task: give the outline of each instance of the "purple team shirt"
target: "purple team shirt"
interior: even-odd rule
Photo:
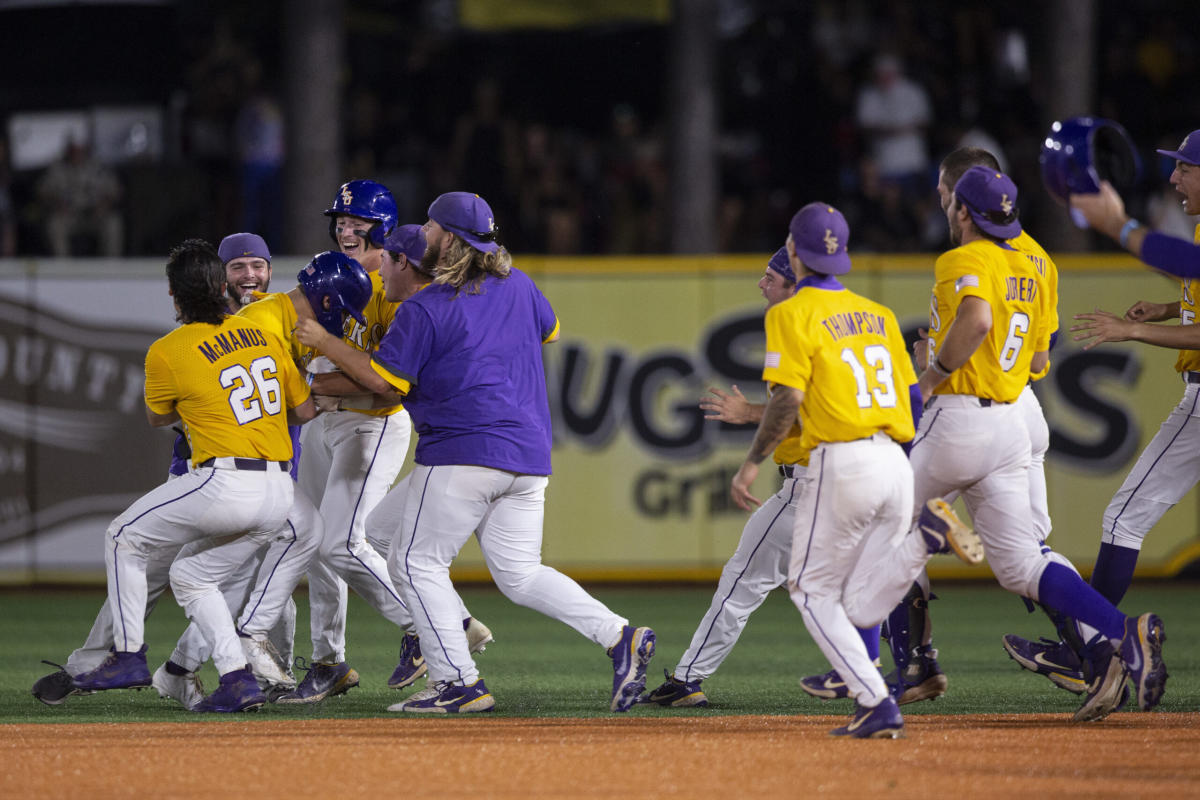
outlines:
[[[401,304],[395,319],[372,358],[378,368],[411,384],[403,405],[410,412],[418,438],[415,461],[425,466],[474,465],[533,475],[550,475],[552,437],[541,345],[556,329],[557,319],[549,303],[528,276],[514,267],[507,278],[486,277],[478,294],[454,293],[454,288],[434,283]]]

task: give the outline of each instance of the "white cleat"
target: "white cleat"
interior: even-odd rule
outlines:
[[[268,687],[282,687],[290,691],[296,688],[296,681],[283,667],[277,650],[267,638],[257,639],[243,635],[239,637],[247,662],[258,681]]]
[[[476,618],[469,617],[465,628],[470,654],[476,654],[485,650],[487,645],[495,641],[490,629]]]
[[[205,697],[204,688],[199,676],[194,672],[179,676],[167,672],[165,663],[157,669],[152,678],[152,685],[162,698],[172,698],[189,710]]]

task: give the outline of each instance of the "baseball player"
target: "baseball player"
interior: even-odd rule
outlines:
[[[938,651],[932,646],[932,625],[929,613],[929,602],[936,597],[931,592],[927,574],[923,570],[900,604],[889,616],[884,631],[897,669],[887,677],[900,705],[926,699],[933,699],[945,693],[949,682],[937,662]],[[1031,451],[1028,487],[1036,540],[1043,543],[1049,536],[1051,528],[1044,470],[1045,457],[1049,447],[1049,432],[1041,406],[1031,386],[1027,384],[1015,401],[1030,437]],[[947,209],[953,198],[953,188],[968,168],[980,165],[999,172],[1001,167],[995,156],[983,148],[963,147],[952,152],[941,162],[937,189],[942,206]],[[1007,243],[1037,260],[1038,289],[1047,299],[1052,345],[1058,329],[1057,302],[1057,269],[1052,259],[1026,231],[1022,230]],[[1049,371],[1049,361],[1042,370],[1030,376],[1032,382],[1043,378]],[[944,499],[952,503],[958,492],[952,492]],[[920,330],[923,338],[928,331]],[[1080,681],[1079,692],[1084,688]],[[1054,618],[1054,612],[1046,610]]]
[[[151,491],[114,520],[106,534],[105,554],[115,647],[102,664],[73,678],[79,691],[151,686],[143,636],[147,591],[146,568],[150,553],[200,539],[206,543],[198,551],[177,557],[169,567],[173,594],[212,645],[212,659],[221,676],[219,688],[193,708],[198,711],[240,711],[259,707],[266,701],[246,660],[219,584],[251,556],[285,523],[294,495],[288,470],[292,453],[287,427],[289,413],[299,425],[317,414],[304,379],[280,342],[247,320],[229,316],[223,298],[226,288],[224,267],[215,248],[200,240],[187,240],[172,252],[167,265],[168,284],[182,325],[151,345],[145,361],[147,418],[154,427],[182,421],[193,457],[193,470]]]
[[[389,401],[343,404],[303,432],[300,486],[319,506],[325,525],[325,537],[309,572],[310,627],[313,647],[311,668],[295,690],[278,698],[281,703],[314,703],[358,685],[360,676],[344,659],[348,584],[382,615],[403,630],[410,617],[387,572],[386,560],[365,537],[364,520],[396,479],[408,449],[411,423],[397,396],[392,392]],[[398,223],[394,198],[384,186],[371,180],[353,180],[341,185],[330,208],[326,210],[330,235],[341,253],[361,263],[370,276],[372,293],[362,322],[348,319],[340,333],[351,347],[367,353],[375,349],[394,316],[397,304],[385,301],[377,277],[385,239]],[[314,374],[313,391],[320,395],[361,395],[365,391],[338,373]],[[406,680],[415,667],[410,659],[403,659],[389,683]],[[309,362],[309,372],[316,372],[318,362]]]
[[[1098,673],[1075,717],[1076,722],[1103,718],[1118,706],[1127,677],[1134,681],[1140,707],[1148,710],[1160,700],[1167,672],[1161,658],[1162,622],[1154,613],[1128,619],[1081,579],[1069,562],[1037,540],[1029,495],[1030,444],[1022,413],[1015,403],[1032,373],[1043,371],[1048,360],[1050,314],[1046,294],[1038,290],[1039,259],[1008,244],[1020,231],[1017,188],[1007,176],[983,166],[973,166],[958,180],[945,208],[954,248],[937,259],[928,338],[918,341],[916,351],[922,396],[928,399],[911,452],[915,481],[915,501],[922,504],[960,491],[979,533],[954,524],[940,531],[919,521],[880,568],[861,602],[870,609],[904,594],[933,553],[952,550],[966,561],[979,561],[986,546],[993,572],[1003,587],[1092,627],[1102,635],[1095,644]]]
[[[420,266],[436,276],[432,284],[404,302],[378,350],[370,356],[303,322],[297,332],[303,342],[320,349],[360,384],[378,393],[392,388],[404,394],[413,411],[419,436],[414,469],[410,476],[393,567],[414,614],[432,686],[401,703],[401,711],[421,713],[488,712],[495,704],[472,659],[459,614],[460,601],[449,579],[449,565],[473,531],[496,584],[509,599],[566,623],[608,650],[614,671],[611,711],[626,711],[642,691],[656,636],[650,628],[632,627],[565,576],[541,563],[543,507],[550,466],[551,435],[541,345],[558,338],[558,321],[549,304],[527,276],[512,266],[509,254],[497,244],[493,212],[481,197],[463,191],[440,195],[429,208],[425,232],[428,245]]]
[[[643,695],[639,701],[673,707],[707,706],[708,699],[700,684],[717,670],[737,642],[751,614],[763,603],[770,592],[785,582],[791,549],[791,531],[798,483],[807,465],[799,457],[800,425],[795,424],[774,452],[774,460],[784,480],[781,488],[749,517],[734,554],[723,568],[718,587],[683,656],[659,687]],[[750,404],[735,385],[730,395],[716,388],[699,403],[709,418],[736,424],[761,422],[764,404]],[[785,247],[779,249],[770,259],[758,286],[769,308],[793,296],[798,285]],[[868,636],[878,653],[878,630],[872,630]]]
[[[1072,331],[1086,350],[1105,342],[1133,340],[1180,350],[1175,366],[1184,384],[1183,397],[1144,450],[1104,512],[1101,542],[1090,584],[1114,605],[1119,604],[1129,587],[1144,537],[1163,515],[1200,481],[1200,464],[1194,456],[1200,436],[1194,425],[1200,379],[1200,334],[1194,326],[1200,289],[1200,271],[1181,270],[1188,262],[1177,257],[1170,260],[1176,274],[1182,274],[1180,301],[1162,304],[1138,300],[1122,317],[1101,310],[1077,315]],[[1090,665],[1079,655],[1088,633],[1059,625],[1062,641],[1031,642],[1011,634],[1005,636],[1005,649],[1021,666],[1044,675],[1061,687],[1078,693],[1087,679]],[[1168,242],[1159,247],[1155,239],[1171,239],[1158,233],[1132,240],[1140,225],[1124,215],[1123,205],[1110,184],[1104,184],[1099,195],[1071,195],[1072,208],[1079,208],[1094,227],[1109,233],[1136,254],[1174,247]],[[1182,206],[1189,215],[1200,215],[1200,131],[1193,131],[1176,150],[1156,151],[1176,161],[1170,180],[1182,197]],[[1161,321],[1178,318],[1180,325],[1156,325]],[[1200,242],[1200,226],[1195,237]]]
[[[786,247],[791,268],[800,279],[795,297],[767,309],[764,372],[772,391],[747,458],[732,480],[731,496],[745,510],[760,504],[750,491],[761,461],[800,423],[799,455],[808,463],[796,498],[787,578],[789,592],[816,643],[845,682],[857,708],[850,723],[831,734],[859,738],[895,738],[903,734],[903,719],[856,626],[869,629],[883,618],[862,616],[857,600],[878,561],[885,559],[912,517],[913,475],[901,443],[912,439],[914,428],[912,394],[916,381],[895,316],[888,308],[845,289],[835,277],[851,270],[847,247],[849,230],[842,213],[823,203],[810,203],[792,217]]]
[[[258,290],[267,290],[271,276],[271,256],[265,240],[253,233],[236,233],[223,238],[217,250],[225,268],[228,313],[236,313]],[[58,705],[75,692],[71,676],[96,668],[114,646],[111,610],[107,599],[102,606],[83,646],[72,652],[65,667],[52,662],[43,662],[59,668],[56,672],[39,679],[32,688],[32,695],[48,705]],[[154,672],[153,685],[161,696],[174,698],[189,709],[204,696],[203,686],[195,670],[207,659],[209,650],[195,625],[188,628],[178,642],[175,653]],[[147,562],[147,618],[168,584],[170,565],[178,553],[165,548],[154,553]],[[222,587],[233,610],[243,608],[256,578],[256,563],[252,558]],[[296,608],[289,596],[279,624],[272,628],[270,639],[274,647],[288,654],[279,660],[289,664]],[[175,441],[168,477],[184,476],[189,470],[190,452],[183,432]],[[272,540],[272,546],[292,540],[296,533],[288,532]],[[298,425],[291,428],[293,448],[298,447]],[[274,559],[264,551],[257,562],[275,563]],[[250,658],[252,668],[257,665],[256,659]],[[293,557],[298,546],[290,547]],[[303,537],[296,545],[303,547]],[[295,462],[293,458],[293,479],[295,475]]]

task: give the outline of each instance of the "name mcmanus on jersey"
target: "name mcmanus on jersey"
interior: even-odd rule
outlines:
[[[213,363],[223,356],[247,347],[264,347],[268,344],[260,330],[251,328],[242,328],[225,333],[216,334],[211,340],[199,343],[197,348],[209,363]]]

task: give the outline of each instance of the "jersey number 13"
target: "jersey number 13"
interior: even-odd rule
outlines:
[[[841,351],[841,358],[851,369],[856,385],[855,399],[859,407],[864,409],[872,407],[872,402],[882,408],[894,408],[897,403],[897,394],[895,388],[891,355],[887,347],[880,345],[870,345],[864,348],[861,361],[856,351],[848,347]],[[868,386],[868,368],[873,369],[874,388]]]

